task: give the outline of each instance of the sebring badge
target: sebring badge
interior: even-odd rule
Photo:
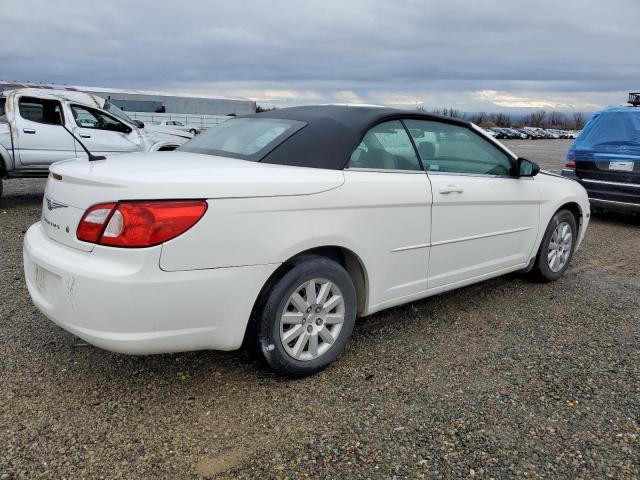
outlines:
[[[45,197],[47,204],[48,210],[52,210],[62,208],[66,208],[68,205],[63,204],[47,197]]]

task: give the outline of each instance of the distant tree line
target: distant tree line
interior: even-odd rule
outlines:
[[[481,112],[469,114],[465,113],[453,108],[447,108],[439,109],[437,108],[430,111],[433,113],[450,117],[466,119],[484,128],[491,127],[521,127],[525,126],[569,130],[581,130],[584,126],[586,122],[585,114],[579,112],[575,112],[571,114],[555,111],[548,112],[545,110],[539,110],[532,112],[517,120],[512,119],[511,115],[503,113],[491,113]],[[424,107],[420,105],[417,109],[422,111],[426,111]]]
[[[268,112],[269,111],[276,110],[276,107],[274,106],[268,107],[264,107],[260,105],[256,105],[256,113]]]

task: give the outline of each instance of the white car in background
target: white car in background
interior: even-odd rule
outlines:
[[[162,127],[167,127],[187,132],[195,136],[195,135],[200,133],[205,130],[201,127],[197,127],[190,125],[188,126],[183,122],[175,120],[165,120],[153,124]]]
[[[175,152],[125,155],[94,161],[66,161],[53,165],[44,196],[41,221],[30,227],[24,239],[24,266],[28,290],[36,306],[58,325],[101,348],[133,355],[206,349],[233,350],[244,344],[255,344],[268,364],[283,376],[305,376],[325,368],[340,355],[349,341],[356,318],[511,272],[523,271],[549,282],[561,277],[588,230],[590,212],[586,192],[578,182],[543,172],[531,161],[517,157],[470,122],[414,112],[372,107],[314,106],[281,109],[232,119],[193,139]]]

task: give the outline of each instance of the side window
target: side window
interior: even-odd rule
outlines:
[[[440,122],[423,120],[407,120],[405,123],[414,141],[423,164],[426,170],[432,172],[464,173],[469,174],[504,175],[510,175],[512,167],[510,157],[471,129],[464,127]]]
[[[410,139],[401,121],[395,120],[381,123],[375,126],[368,131],[361,142],[352,154],[347,168],[359,168],[401,170],[422,170]]]
[[[34,122],[55,125],[61,125],[62,111],[60,102],[53,100],[28,97],[20,97],[18,101],[18,105],[20,116],[25,119]]]
[[[127,133],[131,132],[131,130],[128,126],[111,116],[96,109],[77,105],[72,105],[71,108],[76,124],[80,127],[85,128],[89,128],[112,131],[116,132]]]

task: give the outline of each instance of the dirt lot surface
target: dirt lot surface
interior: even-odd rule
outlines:
[[[294,381],[280,379],[242,353],[199,352],[184,354],[136,357],[109,353],[87,345],[48,321],[31,303],[24,285],[21,258],[22,238],[28,226],[39,219],[43,180],[7,181],[0,205],[0,451],[0,479],[195,478],[640,478],[640,224],[638,217],[595,214],[584,244],[564,277],[554,284],[534,284],[514,274],[377,314],[358,322],[349,350],[335,366],[312,378]],[[507,142],[514,151],[558,172],[570,141]]]

